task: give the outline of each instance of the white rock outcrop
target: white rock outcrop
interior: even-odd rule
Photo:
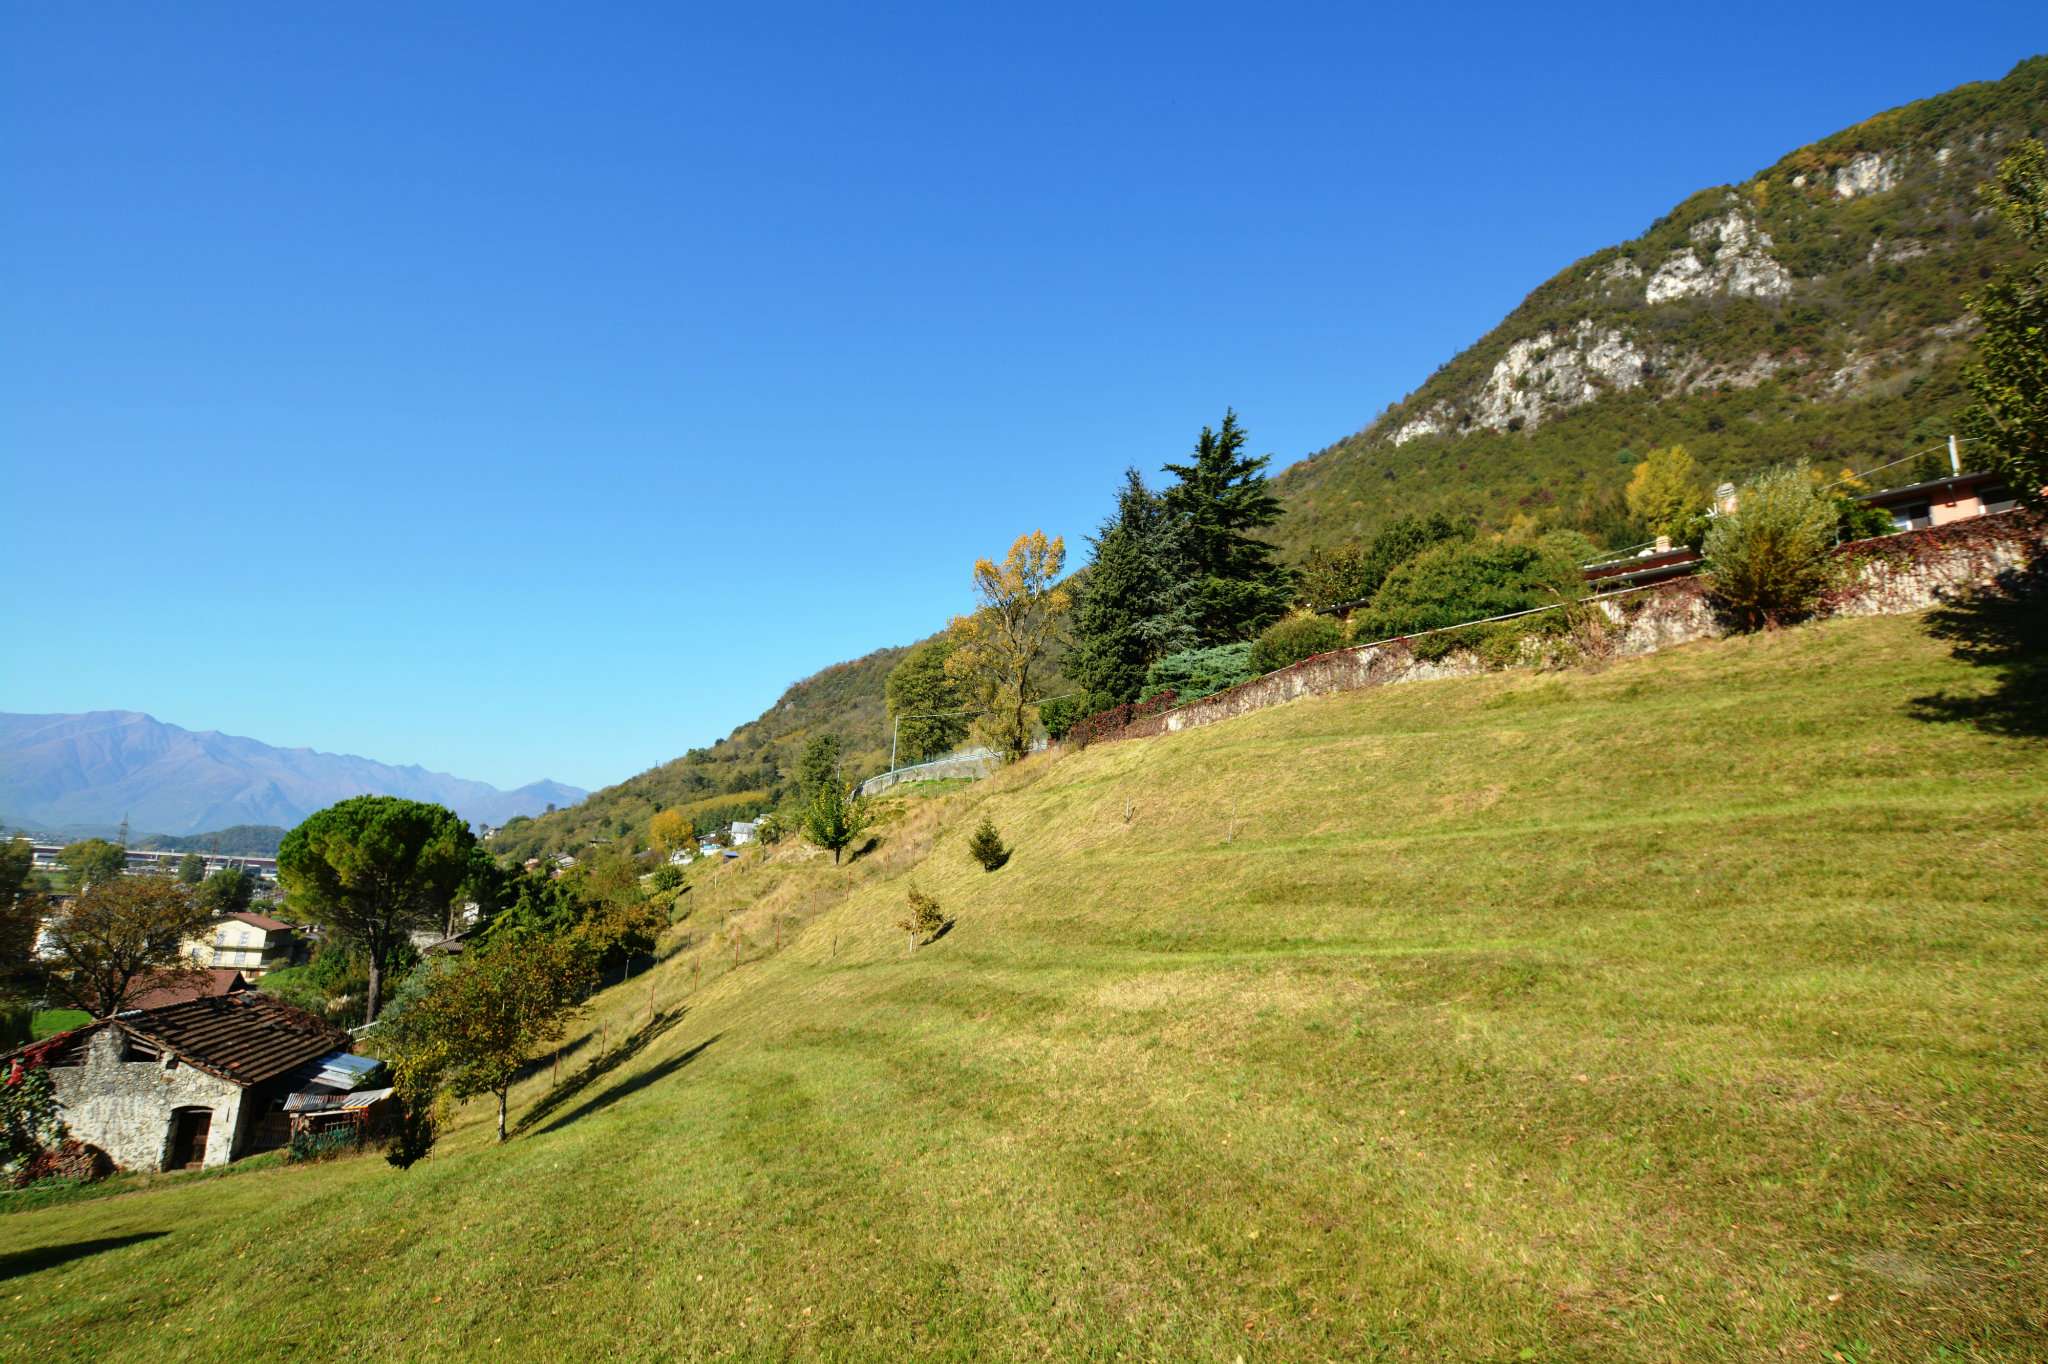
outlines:
[[[1642,384],[1647,355],[1619,330],[1597,328],[1591,320],[1581,319],[1570,331],[1515,342],[1491,371],[1475,402],[1472,418],[1476,425],[1502,431],[1517,421],[1533,427],[1550,414],[1594,400],[1605,389],[1629,390]]]
[[[1689,297],[1722,294],[1740,297],[1778,298],[1790,292],[1794,284],[1790,273],[1768,253],[1773,239],[1739,211],[1735,210],[1695,225],[1689,234],[1695,245],[1674,253],[1650,278],[1644,290],[1647,303],[1656,304]]]
[[[1402,424],[1391,436],[1392,443],[1397,446],[1422,437],[1441,433],[1447,429],[1450,420],[1448,410],[1439,404],[1420,415]]]
[[[1893,189],[1897,183],[1897,157],[1866,152],[1856,156],[1834,172],[1833,192],[1839,198],[1851,198],[1861,194],[1881,193]]]

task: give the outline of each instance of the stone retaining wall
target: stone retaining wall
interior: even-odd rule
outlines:
[[[1860,616],[1920,611],[2021,565],[2048,545],[2048,522],[2017,511],[1846,545],[1837,551],[1849,565],[1843,583],[1822,601],[1822,615]],[[1407,640],[1328,652],[1161,714],[1135,721],[1114,738],[1140,738],[1203,726],[1304,697],[1386,685],[1479,675],[1494,670],[1474,652],[1460,649],[1435,660],[1418,658]],[[1574,650],[1602,657],[1637,656],[1726,633],[1699,578],[1686,578],[1592,604],[1598,616],[1573,636]],[[1557,666],[1557,655],[1538,646],[1529,666]]]

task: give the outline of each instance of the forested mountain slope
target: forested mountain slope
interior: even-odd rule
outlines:
[[[1650,447],[1682,442],[1713,476],[1735,476],[1795,455],[1864,469],[1942,440],[1962,406],[1959,379],[1973,329],[1963,297],[2019,250],[1980,204],[1975,191],[2015,139],[2048,130],[2048,57],[2030,58],[2000,81],[1973,84],[1878,115],[1786,156],[1744,182],[1698,191],[1636,238],[1585,257],[1540,286],[1500,324],[1361,432],[1289,468],[1276,482],[1289,510],[1279,536],[1291,552],[1352,541],[1402,511],[1450,510],[1498,527],[1515,519],[1623,532],[1617,498],[1631,467]]]
[[[886,676],[908,648],[885,648],[853,661],[833,665],[790,686],[771,708],[724,739],[598,791],[574,807],[533,818],[512,821],[490,844],[494,852],[521,858],[542,852],[582,847],[597,838],[617,838],[645,830],[654,812],[675,807],[707,823],[742,818],[769,808],[793,774],[803,745],[819,733],[839,738],[849,773],[879,770],[886,762],[890,734],[883,693]]]

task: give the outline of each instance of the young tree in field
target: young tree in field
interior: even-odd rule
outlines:
[[[1232,410],[1227,412],[1219,431],[1203,427],[1191,462],[1164,466],[1179,482],[1164,493],[1165,508],[1179,527],[1193,581],[1193,613],[1200,644],[1227,643],[1247,639],[1284,613],[1292,597],[1291,574],[1274,558],[1274,548],[1253,534],[1277,522],[1281,509],[1264,472],[1271,456],[1247,457],[1243,452],[1248,438]]]
[[[866,799],[852,793],[835,778],[820,782],[804,812],[803,822],[806,837],[815,845],[832,853],[835,865],[840,862],[842,854],[872,823],[872,813]]]
[[[1703,482],[1694,460],[1681,444],[1653,450],[1635,468],[1623,496],[1630,513],[1656,536],[1678,536],[1685,523],[1700,512],[1706,501]]]
[[[486,1093],[496,1098],[496,1140],[506,1140],[509,1087],[529,1060],[562,1037],[567,1020],[597,981],[592,955],[586,945],[564,937],[520,936],[480,948],[430,980],[422,993],[405,1008],[393,1050],[401,1054],[398,1069],[407,1075],[410,1103],[420,1103],[437,1083],[458,1100]]]
[[[1829,582],[1838,516],[1832,499],[1818,487],[1804,464],[1767,471],[1741,488],[1735,512],[1714,518],[1703,545],[1713,597],[1723,610],[1748,628],[1779,625],[1807,614]]]
[[[365,1021],[374,1021],[381,1005],[383,976],[396,952],[416,929],[432,929],[445,924],[450,900],[467,875],[474,838],[465,821],[445,807],[386,796],[360,796],[320,810],[283,837],[278,854],[279,875],[292,905],[320,923],[341,933],[364,949],[370,964]]]
[[[1065,669],[1087,692],[1086,711],[1101,710],[1136,699],[1145,682],[1146,670],[1158,659],[1196,645],[1194,580],[1178,522],[1168,513],[1163,498],[1146,488],[1137,470],[1127,469],[1114,514],[1105,521],[1092,541],[1093,557],[1073,612],[1075,647]]]
[[[180,882],[189,886],[197,886],[206,880],[205,859],[197,853],[188,852],[179,861],[177,875]]]
[[[1983,328],[1977,342],[1977,362],[1966,371],[1965,380],[1976,401],[1963,420],[1964,430],[1984,448],[2019,500],[2034,506],[2048,505],[2048,145],[2028,138],[2001,162],[1996,177],[1979,191],[2028,248],[2028,256],[1968,299]]]
[[[665,809],[655,814],[649,822],[649,840],[656,851],[665,862],[675,851],[695,846],[694,828],[691,821],[681,810]]]
[[[212,917],[185,885],[168,876],[122,876],[98,882],[50,921],[48,941],[52,979],[60,994],[100,1019],[126,1008],[130,997],[147,986],[144,978],[193,969],[182,953],[183,944],[207,931]]]
[[[200,904],[216,917],[248,911],[253,898],[255,887],[255,876],[240,868],[229,867],[221,870],[209,877],[198,887],[197,898]]]
[[[58,854],[58,861],[73,874],[77,887],[81,892],[89,886],[122,876],[126,866],[126,851],[118,845],[96,837],[74,842],[63,847]]]
[[[1036,531],[1017,538],[1001,565],[983,558],[974,565],[974,584],[981,605],[972,615],[954,618],[949,632],[956,648],[945,663],[979,714],[974,729],[987,745],[1010,760],[1028,753],[1036,720],[1035,705],[1043,694],[1040,669],[1072,603],[1069,591],[1058,582],[1064,559],[1064,540]]]
[[[892,722],[893,746],[898,764],[910,764],[947,753],[958,744],[968,731],[967,703],[956,680],[946,672],[946,661],[955,647],[949,637],[941,636],[915,645],[890,672],[885,684],[885,695]]]

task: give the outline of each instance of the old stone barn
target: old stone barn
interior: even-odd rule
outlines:
[[[246,1154],[283,1145],[290,1132],[284,1103],[291,1093],[348,1087],[322,1084],[350,1040],[343,1029],[254,990],[192,999],[153,1009],[128,1012],[56,1036],[13,1054],[28,1063],[48,1065],[70,1135],[103,1149],[123,1169],[161,1170],[220,1165]]]

